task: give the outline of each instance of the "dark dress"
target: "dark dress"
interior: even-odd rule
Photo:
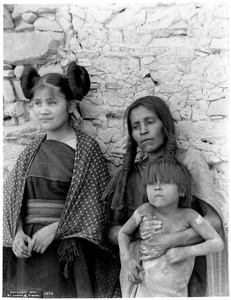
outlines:
[[[55,239],[43,254],[32,252],[32,257],[25,259],[19,259],[15,256],[10,247],[11,253],[4,271],[4,287],[3,296],[51,297],[60,298],[93,297],[90,277],[92,265],[90,252],[92,247],[89,242],[79,239],[75,239],[78,251],[78,255],[74,262],[74,266],[71,270],[68,279],[63,276],[64,265],[58,261],[57,251],[60,241]],[[34,159],[27,176],[26,184],[22,209],[23,228],[25,233],[31,237],[37,231],[43,227],[57,221],[59,221],[72,178],[75,150],[66,144],[52,140],[44,140],[41,145]],[[78,277],[77,281],[74,279]]]

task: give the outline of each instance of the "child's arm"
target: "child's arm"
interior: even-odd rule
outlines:
[[[130,252],[129,248],[130,244],[130,236],[135,230],[138,227],[141,222],[142,218],[136,210],[132,216],[130,218],[121,228],[118,234],[118,239],[121,256],[123,260],[127,260],[130,259]]]
[[[126,264],[128,269],[128,277],[131,282],[138,284],[141,280],[140,276],[139,275],[139,271],[143,272],[141,265],[131,258],[130,249],[130,236],[135,230],[138,227],[142,220],[142,216],[140,214],[137,209],[128,221],[123,225],[118,234],[118,241],[119,245],[120,253],[121,264]]]
[[[199,214],[195,211],[191,209],[187,209],[185,216],[190,225],[205,241],[199,244],[194,245],[190,246],[184,247],[173,248],[167,251],[166,255],[169,262],[172,263],[181,261],[190,257],[192,257],[210,254],[216,252],[222,251],[224,247],[224,244],[221,238],[215,230],[210,224],[207,220],[206,220]]]

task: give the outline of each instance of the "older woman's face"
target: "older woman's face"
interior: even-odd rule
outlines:
[[[134,140],[135,140],[137,144],[145,153],[149,154],[158,152],[164,144],[165,136],[163,128],[163,124],[161,120],[157,116],[154,112],[148,109],[144,106],[141,105],[133,109],[130,113],[130,120],[132,131],[132,136]]]

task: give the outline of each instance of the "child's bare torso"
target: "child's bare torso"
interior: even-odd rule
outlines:
[[[142,267],[144,268],[145,272],[142,282],[138,286],[135,297],[162,297],[160,296],[169,297],[182,297],[187,296],[187,286],[193,270],[194,264],[194,257],[177,263],[171,264],[167,261],[165,254],[161,256],[151,260],[142,262]],[[170,214],[163,215],[159,213],[157,209],[148,203],[143,206],[142,213],[146,213],[156,217],[163,222],[161,230],[162,233],[172,233],[181,231],[185,230],[190,227],[187,218],[188,209],[182,209],[180,208]]]

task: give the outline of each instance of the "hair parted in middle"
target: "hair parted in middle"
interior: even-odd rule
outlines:
[[[180,162],[176,157],[172,156],[163,155],[159,155],[158,157],[153,160],[149,162],[146,168],[145,177],[146,184],[154,184],[158,182],[161,184],[172,183],[177,185],[179,194],[183,194],[183,196],[180,196],[179,199],[178,207],[183,208],[187,208],[191,207],[192,195],[192,177],[190,172],[186,165]]]
[[[49,73],[40,77],[37,71],[34,67],[30,66],[25,67],[21,77],[21,84],[24,95],[27,99],[32,99],[34,93],[37,88],[43,85],[52,86],[60,88],[60,92],[65,95],[67,101],[73,100],[75,99],[80,101],[87,94],[90,89],[90,79],[89,75],[87,71],[84,67],[77,65],[75,61],[73,61],[68,65],[67,72],[67,76],[57,73]]]
[[[164,134],[165,134],[164,149],[164,155],[173,155],[174,157],[177,148],[175,134],[175,127],[174,120],[170,111],[166,103],[161,98],[154,96],[149,95],[144,97],[139,98],[132,103],[126,110],[125,115],[128,131],[128,139],[126,152],[124,158],[122,170],[122,175],[120,178],[120,183],[119,183],[121,187],[119,195],[117,195],[118,199],[118,203],[116,211],[113,218],[119,222],[123,219],[125,213],[126,207],[126,198],[125,196],[126,192],[126,188],[128,177],[134,164],[137,152],[137,145],[135,141],[132,136],[132,130],[130,116],[133,109],[139,106],[143,106],[156,114],[163,124]]]

